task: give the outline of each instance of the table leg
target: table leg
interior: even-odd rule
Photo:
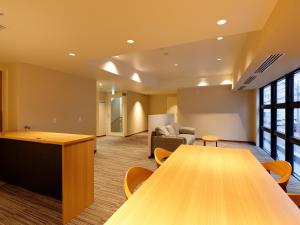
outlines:
[[[217,143],[218,143],[216,140],[216,147],[218,147]]]
[[[206,146],[206,141],[204,141],[204,146]]]

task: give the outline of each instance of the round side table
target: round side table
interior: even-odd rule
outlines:
[[[203,140],[204,144],[204,146],[206,146],[206,142],[216,142],[216,148],[218,145],[219,138],[218,136],[210,135],[204,135],[206,136],[202,136],[201,139]]]

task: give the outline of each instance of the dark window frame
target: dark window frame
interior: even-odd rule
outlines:
[[[271,140],[270,144],[271,148],[271,152],[266,151],[273,159],[277,159],[278,156],[277,151],[277,145],[276,141],[277,137],[285,140],[285,160],[291,163],[293,170],[293,174],[300,180],[300,174],[294,173],[294,145],[300,146],[300,138],[294,137],[294,109],[300,108],[300,100],[296,102],[293,101],[294,95],[294,75],[300,72],[299,68],[283,76],[260,88],[259,93],[259,126],[260,130],[259,135],[259,145],[264,151],[263,140],[263,132],[268,132],[271,136]],[[285,133],[281,132],[277,130],[277,109],[285,109]],[[283,80],[281,79],[285,79],[285,103],[277,103],[277,82]],[[271,128],[264,127],[263,120],[263,113],[264,109],[271,109]],[[271,104],[264,105],[264,88],[268,87],[270,84],[271,90]]]

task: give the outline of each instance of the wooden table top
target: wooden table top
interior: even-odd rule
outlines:
[[[60,133],[47,132],[31,131],[22,131],[18,132],[4,132],[0,133],[0,139],[7,139],[25,141],[41,143],[50,144],[60,145],[64,145],[64,146],[73,144],[86,141],[95,139],[95,136],[87,135],[70,134]]]
[[[300,211],[297,207],[257,160],[249,150],[181,145],[154,173],[137,191],[132,197],[123,204],[104,225],[288,225],[300,225]]]
[[[204,135],[206,136],[202,136],[201,139],[205,141],[212,142],[218,141],[219,139],[219,137],[218,136],[210,135]]]

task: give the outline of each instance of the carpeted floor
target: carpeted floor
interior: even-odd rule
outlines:
[[[140,166],[155,169],[155,163],[153,159],[148,159],[147,138],[147,134],[143,133],[126,138],[116,137],[103,137],[97,139],[97,145],[98,151],[95,156],[95,203],[84,211],[68,224],[102,224],[126,201],[123,191],[123,179],[126,171],[129,167],[136,166]],[[27,190],[0,182],[0,224],[10,225],[41,224],[61,224],[61,205],[59,201],[27,191]],[[225,147],[235,147],[251,149],[255,156],[261,161],[267,161],[272,159],[267,156],[265,152],[254,146],[248,144],[244,144],[229,142],[221,142],[218,146]],[[287,187],[290,192],[300,192],[300,182],[293,177]],[[196,145],[202,145],[202,141],[197,141]]]

